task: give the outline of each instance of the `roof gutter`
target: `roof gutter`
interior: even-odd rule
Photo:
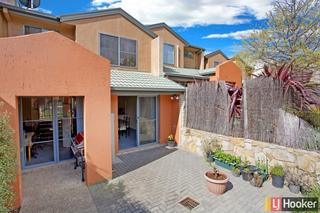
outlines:
[[[0,2],[0,8],[7,9],[10,13],[14,14],[23,15],[21,16],[32,18],[36,18],[42,20],[50,21],[54,22],[58,22],[59,23],[60,21],[58,17],[42,13],[38,13],[40,12],[25,9],[10,5],[6,4]]]
[[[192,79],[200,79],[204,80],[205,79],[209,79],[208,77],[204,76],[194,76],[179,74],[169,73],[165,73],[165,76],[169,76],[170,78],[170,76],[175,77],[185,78]]]
[[[185,92],[185,88],[177,89],[158,88],[140,88],[118,87],[112,87],[111,85],[111,90],[114,91],[132,92],[165,92]]]

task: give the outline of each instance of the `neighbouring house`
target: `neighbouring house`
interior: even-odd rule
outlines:
[[[14,129],[19,160],[18,175],[15,187],[17,194],[15,206],[19,207],[22,202],[22,170],[48,165],[72,158],[69,140],[79,132],[84,132],[85,142],[86,172],[85,177],[87,184],[92,184],[112,178],[112,159],[121,150],[152,143],[166,143],[168,134],[175,134],[179,144],[179,114],[186,83],[205,80],[207,81],[215,74],[218,67],[205,68],[204,49],[191,45],[164,23],[145,26],[123,10],[119,8],[60,16],[55,16],[17,7],[14,0],[0,0],[0,100],[5,103],[5,109],[11,113],[11,124]]]

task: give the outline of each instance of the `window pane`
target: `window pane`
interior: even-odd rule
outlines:
[[[173,65],[174,63],[174,47],[173,45],[165,44],[164,43],[163,54],[163,63],[165,64],[169,64]]]
[[[117,37],[106,35],[101,34],[100,37],[100,55],[110,60],[112,65],[119,65],[118,55],[119,51],[118,42],[118,37]]]
[[[136,55],[134,54],[127,53],[121,52],[120,55],[120,65],[123,66],[135,67],[136,65]]]
[[[136,51],[136,42],[137,41],[128,39],[122,38],[120,38],[120,51],[123,52],[130,53],[134,53],[135,55]]]
[[[41,33],[42,31],[42,29],[37,27],[27,26],[25,26],[25,35],[37,33]]]
[[[213,67],[215,67],[219,65],[221,63],[218,61],[214,61]]]

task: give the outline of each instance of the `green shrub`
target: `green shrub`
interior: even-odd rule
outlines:
[[[225,152],[221,150],[218,150],[213,153],[214,157],[215,157],[222,161],[226,163],[238,165],[241,163],[241,158],[231,154]]]
[[[15,178],[16,172],[16,151],[14,141],[14,133],[9,124],[9,117],[8,113],[2,113],[1,108],[2,110],[3,103],[0,102],[0,212],[8,212],[11,207],[10,204],[12,203],[14,194],[12,187],[12,182]]]
[[[285,176],[285,174],[284,170],[282,166],[278,165],[279,166],[275,166],[271,168],[271,173],[270,171],[271,175],[279,176],[281,177]]]

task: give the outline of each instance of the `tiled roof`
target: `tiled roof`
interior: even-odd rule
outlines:
[[[186,91],[184,87],[164,77],[155,76],[149,73],[126,71],[111,70],[111,86],[112,90],[117,91],[141,91],[164,92],[181,92]]]
[[[186,78],[201,79],[207,79],[208,77],[204,75],[209,75],[214,73],[216,69],[212,68],[203,70],[198,69],[180,68],[174,67],[164,66],[163,70],[166,75],[171,76]]]
[[[207,68],[209,69],[199,70],[200,74],[201,75],[206,76],[214,74],[216,72],[216,68]]]

